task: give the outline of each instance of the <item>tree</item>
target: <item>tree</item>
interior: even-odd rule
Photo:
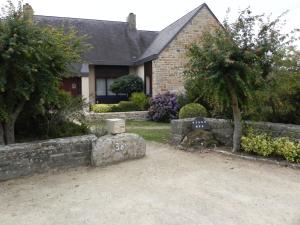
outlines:
[[[110,87],[111,91],[115,93],[118,93],[127,94],[127,96],[132,96],[130,95],[134,92],[139,92],[143,91],[143,80],[139,77],[135,75],[126,75],[118,78],[114,81]]]
[[[20,1],[17,8],[9,1],[6,9],[1,16],[0,21],[0,118],[0,143],[10,144],[15,142],[14,127],[16,120],[23,109],[25,104],[30,104],[35,105],[42,109],[46,103],[54,100],[58,94],[59,84],[63,76],[67,73],[71,63],[78,62],[83,51],[83,37],[78,37],[75,31],[71,29],[67,32],[61,29],[55,29],[51,27],[43,27],[34,22],[32,17],[23,11]]]
[[[281,33],[281,16],[272,21],[263,15],[253,15],[250,9],[248,8],[240,12],[236,21],[230,24],[226,18],[224,22],[224,26],[213,30],[204,32],[198,43],[192,44],[188,50],[188,63],[186,73],[187,80],[202,83],[203,91],[200,96],[217,96],[217,99],[224,105],[230,105],[232,109],[234,123],[233,146],[233,151],[238,151],[240,148],[240,141],[242,133],[242,119],[241,110],[251,98],[253,91],[260,89],[266,85],[266,81],[273,71],[283,69],[284,61],[288,61],[293,54],[294,49],[292,45],[297,39],[296,37]]]

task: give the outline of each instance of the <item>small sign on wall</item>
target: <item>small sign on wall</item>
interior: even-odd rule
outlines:
[[[208,123],[205,119],[201,117],[197,117],[192,123],[192,129],[195,130],[210,130],[209,124]]]

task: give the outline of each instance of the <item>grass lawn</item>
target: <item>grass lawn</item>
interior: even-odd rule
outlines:
[[[168,143],[168,142],[170,138],[170,123],[161,123],[150,121],[139,121],[127,120],[126,123],[126,132],[130,133],[134,133],[138,134],[144,138],[145,140],[154,141],[162,143]],[[90,126],[95,127],[101,131],[101,133],[105,125],[104,121],[93,121],[90,125]]]
[[[168,123],[161,123],[150,121],[126,121],[126,131],[130,133],[134,133],[138,134],[144,138],[145,140],[154,141],[162,143],[168,143],[170,139],[170,124]]]

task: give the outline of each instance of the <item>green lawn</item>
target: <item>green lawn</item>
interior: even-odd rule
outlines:
[[[126,131],[130,133],[134,133],[138,134],[144,138],[145,140],[154,141],[162,143],[168,143],[170,139],[170,124],[166,123],[161,123],[150,121],[126,121]]]
[[[145,140],[154,141],[162,143],[168,143],[170,138],[170,123],[161,123],[150,121],[139,121],[127,120],[126,123],[126,132],[130,133],[134,133],[138,134],[144,138]],[[97,129],[97,131],[100,135],[100,137],[102,132],[103,134],[105,124],[104,121],[94,121],[88,125],[91,127],[93,127]]]
[[[158,127],[165,128],[167,128],[165,129],[170,128],[170,123],[166,123],[150,121],[139,121],[131,120],[127,120],[126,122],[126,126],[133,127],[143,127],[141,126],[150,127]]]

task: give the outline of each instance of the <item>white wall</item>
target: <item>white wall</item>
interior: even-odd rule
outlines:
[[[144,64],[137,66],[133,66],[129,67],[129,74],[135,75],[139,76],[144,82]]]
[[[139,77],[144,81],[144,64],[140,65],[136,67],[136,72]]]
[[[82,97],[88,104],[90,100],[89,95],[90,97],[89,90],[89,77],[81,77],[81,85],[82,93]]]
[[[96,103],[95,102],[96,89],[95,86],[95,67],[92,65],[89,66],[89,72],[90,70],[89,75],[89,102],[92,104]]]

